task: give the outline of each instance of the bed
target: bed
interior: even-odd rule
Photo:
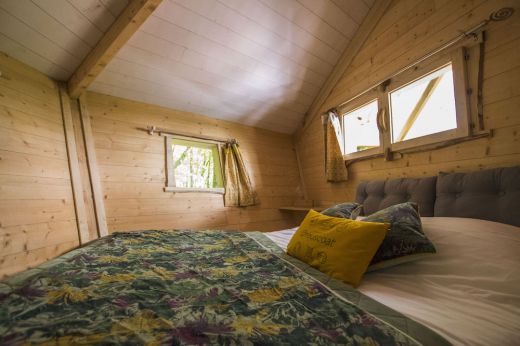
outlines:
[[[358,290],[365,295],[401,313],[438,333],[451,343],[458,345],[515,345],[520,343],[520,229],[514,226],[476,219],[441,217],[423,217],[423,231],[436,246],[437,254],[431,257],[381,270],[366,273]],[[280,248],[285,249],[296,228],[267,234]]]
[[[442,337],[403,315],[378,303],[339,281],[333,280],[287,255],[263,234],[219,231],[152,231],[116,233],[59,257],[36,268],[26,271],[0,283],[0,345],[36,344],[65,345],[73,344],[188,345],[218,344],[223,345],[348,345],[448,345]]]
[[[355,289],[312,268],[285,253],[284,248],[295,229],[263,234],[224,231],[156,230],[112,234],[27,271],[0,282],[0,344],[153,344],[198,345],[210,344],[247,345],[259,344],[372,345],[516,344],[519,336],[519,237],[518,227],[478,220],[439,217],[438,213],[450,213],[454,210],[462,216],[471,217],[474,208],[466,208],[467,202],[461,203],[469,192],[478,198],[478,189],[495,186],[492,196],[494,212],[479,214],[495,221],[514,223],[518,220],[518,211],[511,212],[510,202],[518,204],[520,169],[488,172],[474,184],[475,177],[446,175],[454,184],[439,184],[438,178],[360,183],[357,196],[366,207],[365,213],[405,200],[417,202],[425,213],[435,217],[422,219],[425,229],[438,248],[438,254],[430,258],[366,274],[359,289]],[[480,204],[490,200],[489,196],[481,199]],[[446,205],[438,209],[438,200]]]
[[[459,345],[520,345],[520,226],[520,167],[512,167],[468,173],[442,174],[438,176],[418,179],[400,179],[363,182],[358,187],[356,200],[363,205],[365,216],[394,204],[411,201],[419,205],[424,232],[435,245],[437,254],[420,260],[366,273],[358,290],[362,293],[435,331],[451,343]],[[268,233],[269,238],[284,250],[297,228]]]

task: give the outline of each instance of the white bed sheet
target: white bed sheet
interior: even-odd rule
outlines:
[[[437,254],[417,261],[365,274],[359,290],[368,296],[398,311],[432,329],[456,345],[520,345],[520,228],[488,221],[460,218],[436,218],[422,218],[424,231],[436,246]],[[281,247],[286,249],[288,243],[297,228],[265,234]]]

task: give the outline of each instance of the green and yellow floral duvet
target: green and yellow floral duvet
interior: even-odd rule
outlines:
[[[262,234],[218,231],[144,231],[128,233],[117,233],[70,252],[34,269],[26,271],[0,283],[0,345],[12,345],[36,343],[53,345],[80,344],[218,345],[302,345],[357,344],[376,345],[442,344],[446,342],[428,329],[365,297],[347,286],[323,276],[317,280],[313,276],[319,274],[282,252]]]

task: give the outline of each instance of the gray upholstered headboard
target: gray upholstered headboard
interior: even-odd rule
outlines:
[[[437,176],[424,178],[404,178],[363,182],[358,185],[357,191],[356,202],[363,204],[363,214],[368,215],[391,205],[409,201],[418,203],[421,216],[467,217],[493,221],[520,226],[520,166],[514,167],[493,169],[467,173],[441,173]]]

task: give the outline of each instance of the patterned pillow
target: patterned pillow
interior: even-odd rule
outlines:
[[[335,205],[322,211],[321,214],[328,216],[341,218],[354,219],[358,216],[361,211],[362,205],[354,202],[348,202]]]
[[[390,229],[371,262],[368,271],[380,269],[403,263],[413,261],[434,254],[436,251],[434,246],[424,233],[422,229],[422,226],[417,204],[410,202],[398,204],[379,211],[366,217],[363,221],[370,222],[377,222],[390,223]]]

